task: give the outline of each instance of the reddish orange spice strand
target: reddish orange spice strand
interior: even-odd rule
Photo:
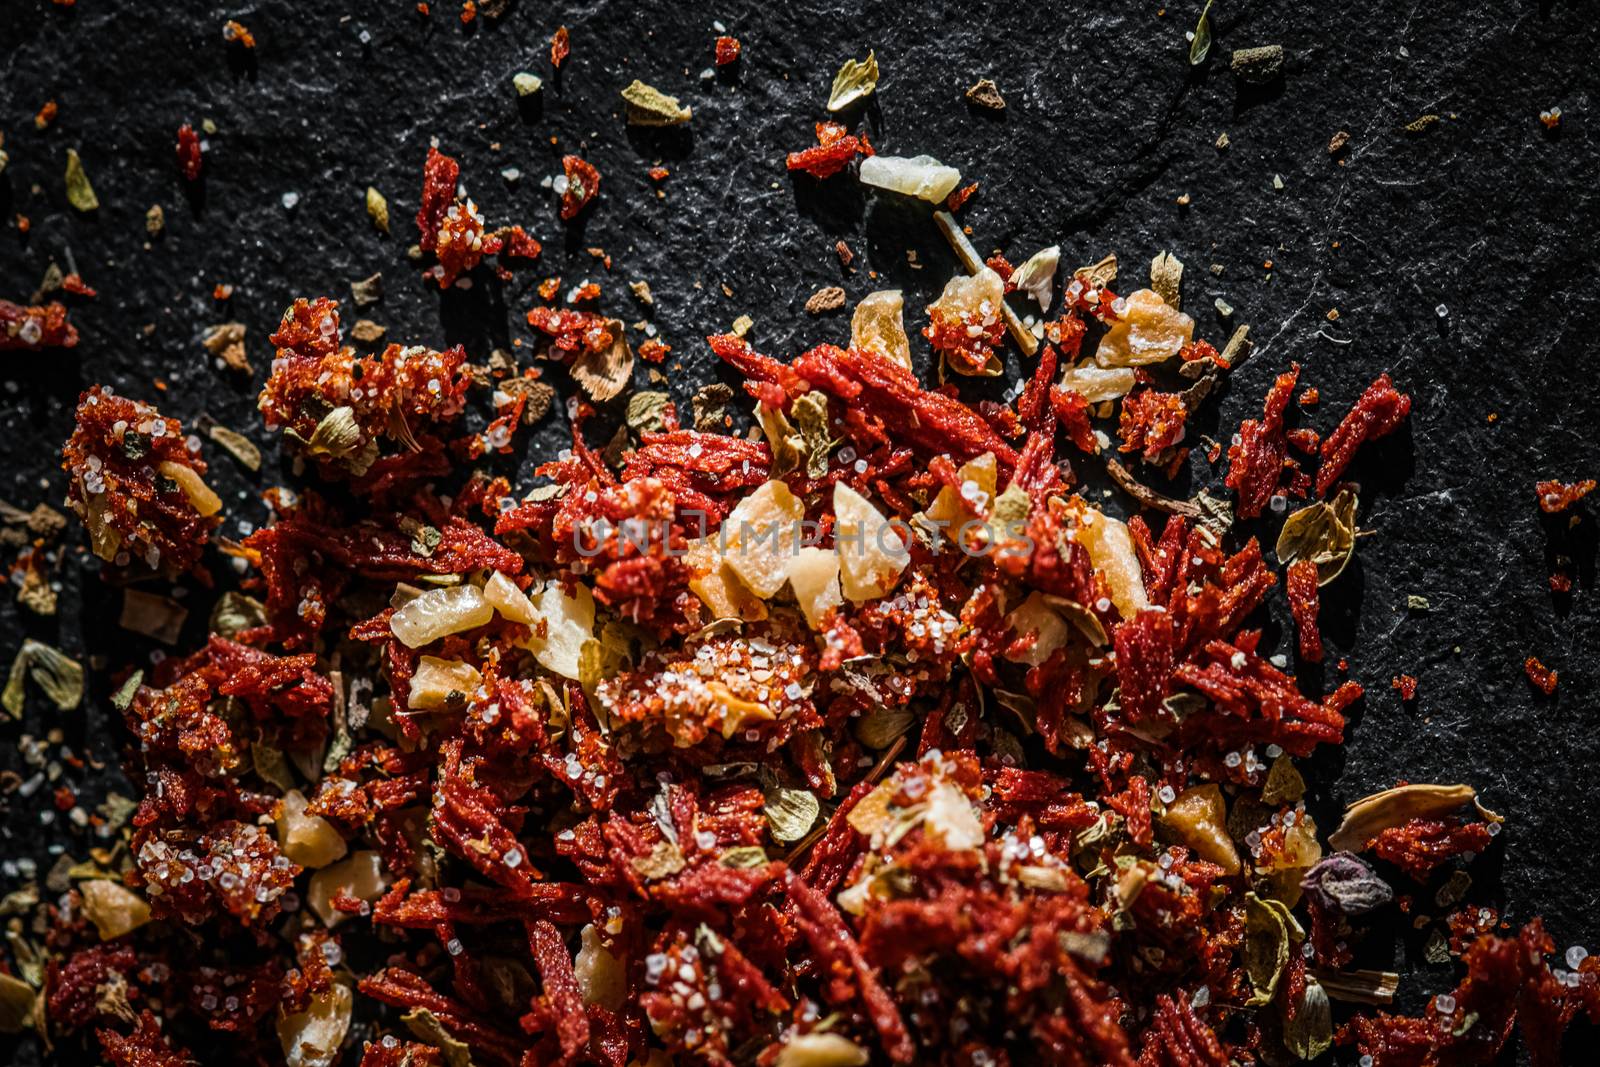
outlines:
[[[637,350],[639,357],[651,363],[662,363],[671,351],[671,346],[656,338],[651,338],[640,344]]]
[[[947,198],[947,208],[952,212],[959,211],[979,189],[980,182],[973,182],[968,185],[954,191]]]
[[[597,195],[600,184],[600,174],[596,168],[578,156],[565,155],[562,163],[566,186],[561,195],[559,215],[563,221],[569,221],[577,216]]]
[[[875,153],[864,136],[850,135],[844,126],[837,123],[824,122],[816,124],[815,130],[818,146],[787,154],[786,166],[789,171],[802,171],[820,180],[830,178],[844,169],[858,155],[869,156]]]
[[[1418,689],[1419,682],[1416,677],[1406,674],[1393,677],[1391,687],[1399,693],[1403,702],[1409,703],[1415,700]]]
[[[570,35],[567,27],[563,25],[556,30],[551,40],[551,64],[559,70],[570,53]]]
[[[1322,463],[1316,477],[1316,493],[1324,496],[1342,475],[1363,442],[1383,437],[1398,427],[1409,415],[1412,402],[1410,397],[1395,390],[1386,372],[1373,382],[1357,401],[1341,423],[1324,441],[1321,447]]]
[[[1119,451],[1128,452],[1139,451],[1146,462],[1159,462],[1162,454],[1179,443],[1184,437],[1185,422],[1189,413],[1180,394],[1146,389],[1126,396],[1121,409],[1119,432],[1122,439]]]
[[[224,24],[223,33],[224,39],[230,43],[236,43],[246,49],[253,49],[256,45],[256,40],[250,30],[236,20],[229,20]]]
[[[1559,677],[1558,672],[1545,666],[1539,659],[1530,655],[1524,662],[1524,670],[1529,680],[1533,685],[1547,696],[1554,695],[1558,686]]]
[[[45,102],[36,114],[34,120],[35,128],[41,131],[47,129],[55,120],[59,111],[57,101],[52,99]]]
[[[1557,480],[1541,481],[1536,484],[1536,490],[1539,506],[1545,513],[1556,514],[1567,510],[1596,488],[1597,482],[1594,478],[1566,484]]]
[[[460,21],[464,25],[469,25],[477,18],[477,6],[474,0],[464,0],[459,17]]]
[[[1265,400],[1263,419],[1245,419],[1239,427],[1238,440],[1228,451],[1229,467],[1224,484],[1236,491],[1238,498],[1238,513],[1241,518],[1258,517],[1268,505],[1282,478],[1287,448],[1283,419],[1298,377],[1299,367],[1297,363],[1276,379]]]
[[[739,60],[741,56],[742,47],[739,39],[729,36],[720,36],[715,40],[714,55],[715,65],[719,67],[727,66]]]
[[[1299,657],[1308,662],[1321,662],[1324,656],[1318,623],[1319,604],[1318,571],[1316,563],[1309,559],[1300,559],[1291,564],[1286,575],[1286,590],[1298,636]]]

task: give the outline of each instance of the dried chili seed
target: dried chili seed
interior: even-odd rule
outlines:
[[[1552,480],[1538,482],[1535,487],[1540,509],[1549,514],[1557,514],[1567,510],[1583,498],[1596,487],[1597,483],[1595,479],[1586,479],[1577,482],[1567,483]]]
[[[192,182],[199,179],[203,163],[202,151],[199,137],[188,123],[184,123],[178,130],[176,151],[179,170],[185,179]]]
[[[1533,685],[1547,696],[1554,695],[1558,686],[1559,678],[1558,672],[1543,665],[1538,658],[1531,656],[1525,660],[1524,669],[1529,680]]]
[[[1338,480],[1363,442],[1377,439],[1390,433],[1406,419],[1411,409],[1411,398],[1395,390],[1386,372],[1369,386],[1335,430],[1323,442],[1321,447],[1322,463],[1316,477],[1316,493],[1323,496]]]

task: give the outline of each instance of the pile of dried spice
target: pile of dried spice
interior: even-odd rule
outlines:
[[[1453,910],[1440,949],[1465,975],[1420,1018],[1387,1014],[1397,976],[1353,966],[1373,925],[1422,894],[1459,906],[1462,865],[1489,847],[1503,824],[1468,785],[1405,783],[1352,804],[1331,834],[1312,820],[1296,761],[1342,742],[1358,683],[1310,693],[1263,644],[1260,611],[1283,575],[1301,661],[1321,661],[1320,588],[1338,580],[1357,546],[1358,487],[1344,479],[1359,448],[1403,428],[1412,402],[1384,373],[1320,434],[1291,400],[1302,369],[1290,365],[1234,437],[1218,491],[1179,501],[1154,492],[1109,452],[1162,472],[1185,461],[1188,418],[1250,350],[1244,326],[1219,350],[1195,335],[1176,257],[1156,256],[1148,285],[1117,294],[1114,256],[1058,279],[1059,247],[1024,261],[981,260],[943,212],[939,221],[967,268],[909,330],[899,292],[865,295],[843,335],[782,361],[732,333],[707,340],[744,389],[699,396],[690,429],[665,393],[630,391],[635,358],[621,320],[554,303],[556,278],[526,316],[541,349],[590,399],[570,402],[571,447],[545,459],[525,496],[472,465],[508,445],[546,389],[535,370],[417,345],[358,356],[332,298],[299,299],[282,315],[259,411],[312,479],[296,493],[272,490],[275,520],[237,542],[216,536],[224,505],[206,484],[201,439],[146,404],[91,387],[64,453],[72,506],[113,579],[200,577],[220,551],[244,578],[218,600],[204,644],[116,681],[138,801],[119,846],[45,904],[20,977],[0,972],[6,1028],[34,1025],[60,1043],[90,1039],[122,1067],[189,1064],[195,1047],[303,1067],[359,1056],[364,1065],[737,1063],[837,1067],[873,1062],[1214,1067],[1314,1059],[1341,1042],[1372,1067],[1493,1063],[1518,1024],[1539,1067],[1558,1064],[1562,1031],[1580,1013],[1600,1022],[1600,965],[1575,946],[1561,962],[1538,920],[1514,931],[1486,908]],[[474,203],[457,198],[457,162],[431,149],[417,222],[432,284],[457,285],[493,254],[532,260],[540,247],[517,227],[488,233]],[[823,180],[858,166],[875,186],[947,205],[960,175],[929,157],[884,157],[840,123],[786,163]],[[1037,364],[1003,402],[968,403],[914,371],[918,333],[951,374],[994,375],[1011,343]],[[1125,523],[1078,494],[1065,445],[1082,464],[1103,463],[1140,512]],[[12,347],[74,340],[61,309],[0,306]],[[82,678],[36,648],[7,684],[8,708],[31,680],[56,694]],[[595,199],[599,173],[567,155],[560,216],[569,219]],[[840,72],[836,110],[874,91],[878,70],[873,56]],[[585,432],[600,403],[627,409],[625,434],[598,450]],[[1591,483],[1538,488],[1546,511],[1574,506]],[[1275,563],[1235,518],[1279,525]],[[740,398],[759,433],[736,434],[723,410]],[[180,132],[180,166],[198,176],[198,146]],[[579,284],[566,304],[601,300],[599,286]],[[470,408],[492,411],[483,432],[463,428]]]

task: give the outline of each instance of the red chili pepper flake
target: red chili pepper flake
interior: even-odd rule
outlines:
[[[824,180],[838,174],[858,155],[868,156],[876,154],[864,136],[850,135],[844,126],[830,122],[820,122],[815,129],[818,145],[812,148],[788,153],[785,166],[791,171],[802,171],[819,180]]]
[[[16,226],[20,235],[26,235],[31,228],[31,222],[28,217],[19,213],[15,218]]]
[[[657,165],[652,167],[648,170],[647,175],[651,180],[658,182],[664,181],[670,174],[669,169],[664,166]]]
[[[1566,484],[1555,480],[1537,482],[1536,491],[1540,508],[1548,514],[1558,514],[1570,508],[1595,488],[1598,483],[1593,478]]]
[[[478,12],[475,0],[463,0],[462,8],[459,15],[459,19],[463,26],[469,25],[476,19]]]
[[[601,288],[597,283],[585,282],[575,288],[569,296],[568,303],[573,304],[594,302],[601,297]]]
[[[54,301],[38,306],[24,306],[0,299],[0,350],[36,350],[55,347],[71,348],[77,345],[80,336],[68,320],[66,307]]]
[[[1298,559],[1286,571],[1286,590],[1298,636],[1299,657],[1308,662],[1321,662],[1324,656],[1318,623],[1319,601],[1317,564],[1312,559]]]
[[[425,0],[421,0],[416,6],[417,12],[424,17],[428,17],[431,13],[431,7]]]
[[[187,122],[178,127],[178,172],[188,181],[198,181],[203,160],[200,154],[200,137]]]
[[[1303,407],[1309,407],[1314,406],[1320,402],[1320,394],[1318,389],[1314,386],[1309,386],[1302,391],[1297,399],[1297,403]]]
[[[1165,452],[1182,442],[1188,411],[1180,394],[1144,389],[1126,396],[1121,407],[1119,433],[1122,439],[1119,451],[1128,452],[1140,451],[1145,462],[1160,463]]]
[[[86,298],[92,298],[98,295],[97,291],[85,283],[79,274],[71,273],[64,276],[62,282],[62,289],[68,293]]]
[[[1285,435],[1290,445],[1305,455],[1315,455],[1320,445],[1321,437],[1315,430],[1308,428],[1296,428],[1286,431]]]
[[[567,155],[562,158],[563,176],[557,180],[556,187],[561,198],[560,217],[563,221],[569,221],[577,216],[597,195],[600,183],[600,173],[592,165],[575,155]]]
[[[1559,677],[1558,672],[1545,666],[1537,657],[1529,656],[1525,661],[1524,666],[1525,672],[1530,682],[1539,690],[1548,696],[1554,695],[1558,686]]]
[[[556,30],[551,40],[551,62],[554,67],[559,70],[570,53],[570,36],[567,27],[563,25]]]
[[[671,346],[656,338],[650,338],[640,344],[637,350],[639,357],[650,363],[662,363],[671,351]]]
[[[946,205],[949,211],[958,212],[980,188],[980,182],[973,182],[952,192],[947,199]]]
[[[253,35],[243,24],[234,20],[227,20],[224,25],[222,33],[225,41],[229,43],[236,43],[244,49],[253,49],[256,45],[256,41]]]
[[[1492,839],[1488,824],[1480,822],[1465,823],[1456,818],[1438,819],[1415,818],[1400,826],[1386,829],[1367,845],[1377,857],[1398,867],[1418,882],[1425,882],[1437,867],[1454,857],[1469,853],[1475,854],[1484,850]]]
[[[460,167],[456,160],[440,152],[436,146],[431,146],[425,162],[420,206],[416,218],[420,237],[419,244],[426,252],[436,248],[441,227],[448,211],[455,202]]]
[[[219,302],[230,300],[234,292],[234,286],[229,283],[218,283],[214,288],[212,293],[213,299]]]
[[[53,124],[58,114],[59,109],[56,101],[52,99],[44,103],[34,117],[34,124],[37,130],[43,131]]]
[[[553,350],[564,356],[569,357],[585,352],[596,353],[609,349],[615,339],[605,317],[590,312],[536,306],[527,313],[527,322],[551,338]]]
[[[1336,429],[1322,443],[1322,465],[1316,476],[1316,492],[1321,497],[1336,483],[1363,442],[1380,438],[1391,432],[1405,420],[1411,410],[1411,398],[1395,390],[1386,372],[1375,380],[1362,395]]]
[[[1278,376],[1265,398],[1263,419],[1248,419],[1241,422],[1235,443],[1228,449],[1229,469],[1225,477],[1225,484],[1236,491],[1238,498],[1238,513],[1241,518],[1257,518],[1271,501],[1283,476],[1287,445],[1283,422],[1284,413],[1298,379],[1299,367],[1296,363],[1286,372]]]
[[[1403,702],[1410,703],[1416,699],[1419,683],[1416,677],[1406,674],[1393,677],[1391,687],[1399,693]]]
[[[543,280],[538,287],[537,291],[540,297],[547,301],[553,300],[559,292],[561,280],[559,276],[552,276]]]
[[[714,50],[715,65],[719,67],[727,66],[739,60],[741,55],[741,43],[737,38],[726,36],[720,36],[716,38]]]

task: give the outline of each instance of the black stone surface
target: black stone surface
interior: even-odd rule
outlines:
[[[1185,40],[1199,5],[965,4],[511,4],[503,18],[463,28],[449,0],[424,19],[404,0],[319,4],[264,0],[220,12],[201,2],[10,0],[0,18],[0,124],[11,163],[0,179],[0,297],[25,299],[51,260],[76,267],[101,296],[73,308],[83,341],[74,351],[0,358],[0,495],[24,508],[65,495],[56,457],[80,389],[102,381],[190,422],[203,412],[269,445],[253,413],[274,323],[294,296],[348,295],[348,282],[381,270],[387,295],[366,313],[402,342],[465,343],[474,360],[529,334],[522,317],[542,276],[601,282],[607,307],[631,322],[642,316],[625,283],[648,279],[678,399],[719,374],[701,338],[750,313],[759,349],[783,356],[849,335],[844,311],[813,319],[801,307],[817,287],[842,284],[851,298],[895,285],[920,309],[949,277],[954,262],[921,207],[870,193],[846,175],[821,184],[784,172],[783,152],[809,144],[835,69],[875,47],[884,77],[863,118],[881,152],[935,155],[983,186],[964,214],[982,251],[1001,247],[1014,261],[1059,242],[1066,267],[1118,252],[1126,290],[1163,248],[1186,261],[1185,306],[1218,345],[1228,335],[1210,305],[1223,296],[1261,343],[1195,429],[1225,440],[1291,359],[1324,400],[1300,420],[1326,433],[1368,381],[1387,368],[1416,401],[1409,427],[1357,459],[1365,537],[1356,564],[1325,596],[1325,634],[1368,691],[1343,750],[1307,761],[1319,824],[1331,828],[1342,803],[1400,780],[1472,782],[1509,821],[1496,846],[1473,867],[1472,899],[1503,906],[1514,921],[1543,914],[1558,944],[1599,944],[1593,821],[1598,660],[1593,504],[1575,532],[1535,509],[1534,480],[1600,476],[1596,387],[1594,17],[1581,3],[1287,5],[1218,0],[1211,60],[1191,70]],[[463,182],[492,224],[522,222],[546,244],[539,269],[440,296],[405,257],[429,138],[463,161]],[[116,668],[153,651],[114,627],[115,603],[88,556],[71,552],[61,569],[61,615],[42,621],[2,598],[0,650],[32,634]],[[100,678],[85,709],[57,716],[32,699],[24,723],[0,725],[0,767],[20,769],[16,739],[60,725],[72,750],[114,764],[120,742]],[[5,802],[0,856],[52,865],[51,846],[82,856],[84,838],[39,824],[44,792]],[[602,170],[600,201],[576,226],[562,227],[542,181],[571,150]],[[625,127],[617,91],[638,76],[694,107],[688,129],[651,133]],[[289,476],[274,466],[254,477],[207,445],[232,532],[266,517],[257,493]],[[1421,963],[1422,933],[1402,929],[1394,954],[1406,1010],[1452,984],[1453,969]],[[243,320],[257,374],[247,385],[216,369],[196,340],[208,324]],[[1231,50],[1275,42],[1287,49],[1284,77],[1265,88],[1240,84],[1227,70]],[[203,182],[187,189],[173,163],[176,127],[212,119]],[[66,206],[62,176],[67,147],[79,150],[103,207],[83,216]],[[1547,592],[1548,555],[1575,544],[1582,578],[1570,598]],[[717,18],[745,45],[738,67],[706,79]],[[963,91],[981,76],[995,79],[1009,106],[998,116],[965,103]],[[1562,673],[1556,698],[1534,694],[1520,665],[1532,653]],[[362,207],[367,184],[388,195],[393,236],[376,234]],[[93,803],[114,774],[68,768],[62,779]],[[567,435],[559,408],[530,440],[529,454],[548,454]],[[242,19],[260,42],[251,54],[224,45],[222,20]],[[570,26],[573,56],[557,75],[548,66],[549,33]],[[519,103],[510,80],[521,69],[546,78],[542,97]],[[1174,492],[1220,483],[1222,473],[1198,458]],[[1404,708],[1387,684],[1402,671],[1422,679],[1416,706]],[[148,241],[143,216],[152,203],[165,207],[166,234]],[[1267,637],[1292,654],[1280,598]],[[31,116],[52,97],[60,119],[40,133]],[[1301,674],[1310,689],[1335,684],[1331,669]],[[857,255],[843,272],[832,246],[843,238]],[[1421,134],[1402,127],[1429,112],[1442,120]],[[1547,133],[1537,116],[1557,105],[1562,127]],[[208,594],[191,584],[187,597],[202,621]],[[219,281],[236,287],[226,308],[210,295]],[[1328,139],[1342,128],[1349,147],[1330,158]],[[647,168],[670,167],[660,199]],[[1431,611],[1406,611],[1407,594],[1427,596]],[[1031,369],[1011,352],[1008,379]],[[609,273],[584,250],[610,253]]]

